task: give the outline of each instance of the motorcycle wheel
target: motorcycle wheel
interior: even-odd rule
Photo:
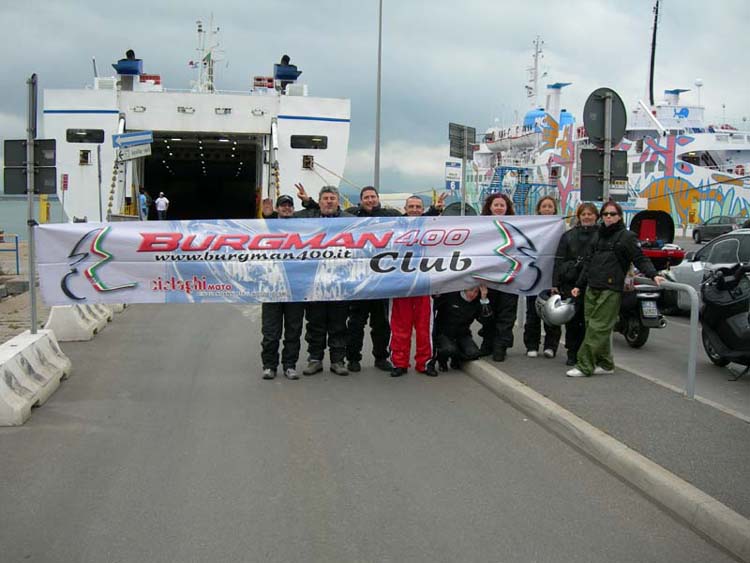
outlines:
[[[641,348],[647,341],[649,336],[650,330],[648,327],[644,327],[638,320],[632,319],[628,322],[625,332],[623,334],[629,346],[633,348]]]
[[[710,361],[715,365],[719,367],[725,367],[731,362],[717,353],[710,341],[706,333],[702,331],[702,341],[704,349]]]

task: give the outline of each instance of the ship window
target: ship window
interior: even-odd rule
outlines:
[[[663,161],[659,160],[657,166],[657,170],[661,172],[665,171],[666,169],[666,167]]]
[[[92,150],[79,150],[79,165],[88,165],[92,164]]]
[[[654,172],[655,168],[655,163],[653,162],[646,162],[644,165],[644,171],[646,174],[650,174]]]
[[[327,136],[303,135],[291,135],[291,148],[298,149],[327,149]]]
[[[66,129],[66,140],[70,143],[104,143],[104,131],[101,129]]]
[[[632,164],[632,173],[636,174],[637,173],[641,173],[642,165],[640,162],[636,162]]]

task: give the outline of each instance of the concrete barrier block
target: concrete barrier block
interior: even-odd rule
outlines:
[[[61,381],[71,369],[71,362],[60,349],[52,332],[47,329],[33,335],[27,331],[0,345],[0,425],[6,426],[23,424],[29,418],[32,407],[44,404],[59,386]]]
[[[8,295],[7,287],[3,284],[0,284],[0,299],[7,297]]]
[[[108,323],[105,317],[101,315],[99,311],[95,309],[93,305],[84,304],[82,305],[77,305],[83,315],[94,322],[96,326],[96,332],[99,332]]]
[[[125,304],[115,304],[111,305],[112,308],[114,313],[121,313],[125,310],[126,306]]]
[[[77,305],[67,305],[65,306],[52,306],[49,316],[44,328],[53,331],[55,336],[58,341],[86,341],[91,340],[98,330],[96,322],[85,314]]]
[[[113,313],[112,309],[109,305],[101,304],[97,304],[92,306],[95,311],[102,317],[106,319],[107,322],[111,322],[113,318]]]

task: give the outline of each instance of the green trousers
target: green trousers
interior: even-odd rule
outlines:
[[[585,293],[584,305],[585,325],[585,336],[577,355],[577,368],[586,375],[591,375],[597,365],[608,370],[615,369],[611,348],[611,335],[615,324],[618,318],[622,296],[621,292],[588,288]]]

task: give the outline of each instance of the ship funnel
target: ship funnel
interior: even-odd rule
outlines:
[[[135,58],[135,53],[131,50],[126,51],[126,58],[120,59],[115,63],[112,66],[118,75],[120,80],[120,86],[121,90],[133,90],[134,78],[142,74],[143,72],[143,60]]]
[[[572,83],[561,83],[547,84],[547,93],[545,111],[552,116],[555,120],[559,120],[560,108],[560,103],[561,89],[571,84]]]
[[[665,101],[670,105],[674,105],[676,106],[681,104],[679,98],[681,93],[691,91],[688,89],[674,89],[670,90],[664,90],[665,97]]]

